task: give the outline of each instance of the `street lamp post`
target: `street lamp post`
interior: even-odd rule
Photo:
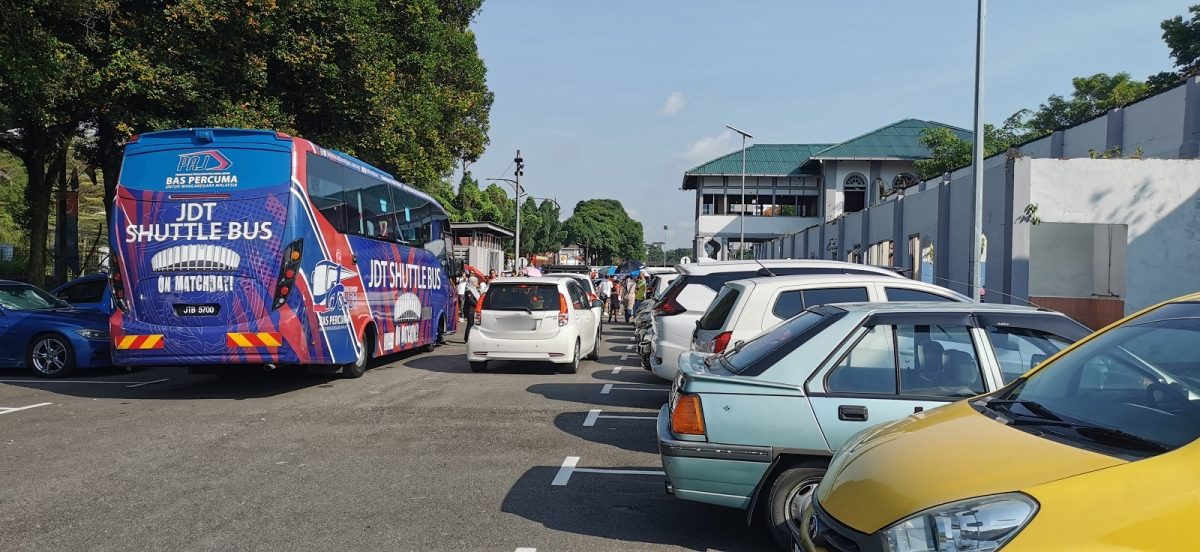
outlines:
[[[744,221],[746,206],[745,197],[746,159],[746,138],[753,138],[753,136],[737,128],[727,124],[726,127],[742,136],[742,159],[741,182],[741,199],[739,215],[740,227],[739,250],[739,259],[744,258],[744,246],[745,240]]]
[[[515,175],[516,179],[498,178],[487,178],[486,181],[501,181],[506,182],[513,186],[514,190],[515,216],[514,268],[514,272],[520,270],[519,261],[521,257],[520,252],[521,240],[520,236],[521,224],[520,210],[521,204],[521,197],[523,192],[519,180],[523,173],[524,162],[518,149],[514,162],[516,165]]]
[[[978,0],[977,21],[977,41],[976,52],[973,145],[972,165],[974,198],[973,225],[970,243],[972,247],[971,284],[973,300],[978,301],[982,298],[982,259],[983,233],[982,224],[984,133],[983,113],[984,53],[986,17],[986,0]]]
[[[665,248],[667,237],[668,225],[663,225],[664,239],[662,248],[663,254],[663,260],[664,266],[667,266],[667,252]]]

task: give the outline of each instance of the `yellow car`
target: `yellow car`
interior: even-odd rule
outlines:
[[[1200,550],[1200,366],[1200,293],[1153,306],[1087,337],[1001,390],[860,432],[842,445],[800,520],[796,549],[900,552],[991,550]]]

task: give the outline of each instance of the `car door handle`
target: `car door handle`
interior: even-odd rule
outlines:
[[[866,406],[856,405],[839,405],[838,410],[838,419],[844,421],[868,421],[868,410]]]

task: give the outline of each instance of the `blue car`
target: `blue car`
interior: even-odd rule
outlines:
[[[50,294],[78,309],[97,311],[107,315],[112,313],[111,293],[107,274],[100,273],[81,277],[66,283],[52,290]]]
[[[27,367],[39,376],[51,378],[66,377],[76,370],[111,366],[108,323],[108,316],[100,312],[75,308],[33,285],[0,279],[0,342],[6,346],[0,347],[0,367]]]

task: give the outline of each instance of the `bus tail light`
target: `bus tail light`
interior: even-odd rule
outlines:
[[[109,282],[114,306],[124,313],[128,313],[128,305],[126,301],[123,279],[120,262],[116,254],[109,256]]]
[[[725,331],[716,336],[713,343],[713,353],[720,353],[724,352],[728,345],[731,338],[732,332],[730,331]]]
[[[671,410],[671,431],[678,434],[697,435],[706,435],[701,401],[699,395],[679,393]]]
[[[482,314],[484,298],[487,296],[485,291],[478,299],[475,306],[474,317],[474,325],[481,325],[482,321]]]
[[[565,327],[570,321],[566,298],[561,292],[559,295],[560,304],[559,302],[559,310],[558,323],[560,327]]]
[[[283,252],[283,257],[272,304],[272,310],[278,309],[285,304],[294,286],[294,281],[299,270],[302,257],[302,250],[303,240],[296,240],[287,246]]]

